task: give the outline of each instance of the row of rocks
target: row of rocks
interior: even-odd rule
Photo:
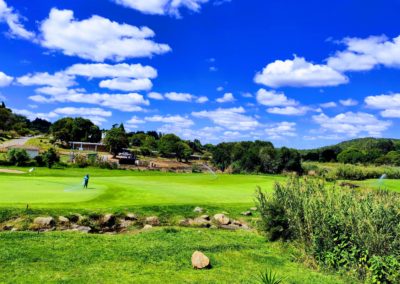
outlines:
[[[241,229],[249,229],[249,227],[243,222],[236,220],[231,219],[223,213],[215,214],[211,219],[209,215],[203,215],[194,219],[190,218],[183,219],[179,223],[180,226],[192,227],[213,228],[218,228],[234,230]]]

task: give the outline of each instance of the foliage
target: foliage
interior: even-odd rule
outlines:
[[[52,168],[54,164],[58,163],[60,161],[60,157],[55,148],[49,148],[47,151],[42,154],[42,158],[44,163],[48,168]]]
[[[94,125],[90,120],[79,117],[77,118],[66,117],[58,120],[52,125],[50,131],[54,138],[64,143],[67,143],[71,141],[88,142],[99,142],[101,139],[101,132],[98,126]]]
[[[400,195],[383,191],[364,192],[327,186],[321,181],[317,180],[293,178],[285,184],[276,184],[273,195],[269,197],[258,191],[258,202],[262,218],[263,230],[271,237],[297,241],[303,244],[306,251],[321,265],[332,269],[354,271],[360,279],[368,279],[375,283],[398,283],[400,279],[399,271],[400,255],[400,227],[398,223],[400,215]]]
[[[31,126],[30,127],[31,129],[40,133],[49,133],[52,123],[46,120],[39,118],[37,118],[31,122]]]
[[[30,158],[28,154],[25,149],[12,148],[14,149],[10,149],[7,153],[7,161],[13,165],[18,166],[23,166],[27,164],[29,162]]]
[[[127,135],[125,131],[122,127],[113,127],[113,128],[107,131],[106,136],[104,140],[105,145],[108,147],[110,152],[115,156],[119,153],[125,148],[127,148],[129,144],[128,141]]]
[[[3,102],[0,106],[0,130],[5,131],[14,131],[20,135],[25,135],[29,133],[30,122],[26,117],[19,115],[13,113],[11,109],[7,108]]]
[[[277,276],[278,275],[271,270],[269,269],[264,272],[260,273],[260,274],[258,278],[258,283],[263,284],[278,284],[282,283],[283,279]]]

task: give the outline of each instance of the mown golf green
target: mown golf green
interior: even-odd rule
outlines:
[[[129,171],[105,171],[94,169],[50,170],[40,169],[31,174],[27,173],[18,175],[4,174],[0,175],[0,206],[25,206],[27,203],[36,207],[93,208],[131,206],[208,204],[253,204],[256,187],[259,186],[266,190],[271,190],[275,181],[283,181],[284,177],[276,176],[236,175],[188,174],[164,174],[157,172],[147,172],[141,173]],[[82,178],[87,172],[91,177],[88,189],[83,189]]]

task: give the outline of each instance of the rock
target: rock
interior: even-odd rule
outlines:
[[[259,209],[256,207],[251,207],[250,210],[253,211],[257,211]]]
[[[252,214],[252,212],[250,211],[244,211],[246,212],[242,212],[241,215],[246,216],[251,216]]]
[[[116,221],[116,217],[112,214],[107,214],[103,216],[100,221],[100,225],[103,227],[111,227],[115,225]]]
[[[209,215],[203,215],[199,217],[203,219],[205,220],[208,220],[209,222],[210,218]]]
[[[62,225],[69,225],[70,222],[69,219],[63,216],[59,216],[58,219],[58,223]]]
[[[193,268],[197,269],[201,269],[208,268],[210,265],[210,261],[208,257],[201,252],[199,251],[195,251],[193,254],[191,259]]]
[[[81,214],[75,213],[77,214],[73,214],[69,215],[69,218],[70,222],[75,223],[77,223],[83,220],[84,218]]]
[[[3,226],[3,230],[6,231],[10,231],[14,229],[14,226],[6,224],[6,225]]]
[[[136,214],[132,213],[127,213],[125,217],[125,220],[135,221],[138,220],[138,216]]]
[[[153,228],[153,226],[148,224],[146,224],[143,228],[142,230],[148,230]]]
[[[237,220],[233,220],[232,223],[233,225],[242,226],[243,224],[243,223]]]
[[[230,219],[226,216],[223,214],[216,214],[215,216],[214,214],[214,219],[218,224],[222,225],[226,225],[230,223]]]
[[[180,220],[178,224],[180,225],[178,226],[185,226],[185,227],[190,225],[190,220],[192,219],[184,219]]]
[[[211,226],[210,222],[202,218],[197,218],[193,219],[189,219],[189,225],[192,226],[199,227],[203,227],[207,228]]]
[[[160,225],[160,223],[159,218],[155,216],[150,216],[152,217],[147,217],[145,221],[145,223],[150,225],[152,226],[156,226]]]
[[[220,225],[220,228],[228,230],[235,230],[240,229],[240,226],[232,224],[227,224],[229,225]]]
[[[131,226],[134,222],[130,220],[120,220],[119,225],[119,226],[121,229],[125,229]]]
[[[54,227],[55,223],[55,221],[53,217],[36,217],[33,222],[34,228],[39,229],[49,229]]]
[[[195,207],[193,211],[193,212],[198,213],[202,213],[204,211],[203,208],[199,207]]]
[[[92,229],[90,227],[86,226],[84,226],[74,225],[71,231],[79,231],[77,232],[87,233],[91,232]]]

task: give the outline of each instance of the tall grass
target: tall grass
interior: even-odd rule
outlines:
[[[303,244],[307,253],[313,257],[320,265],[331,269],[352,271],[361,279],[371,281],[375,283],[400,283],[400,198],[397,194],[384,191],[358,191],[327,186],[324,182],[316,180],[293,178],[285,184],[276,184],[273,195],[269,198],[259,189],[257,197],[262,219],[263,229],[272,241],[281,238],[287,240],[295,240]]]

